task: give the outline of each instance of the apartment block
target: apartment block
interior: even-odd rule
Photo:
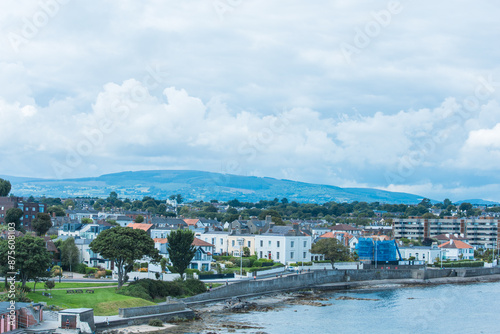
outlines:
[[[393,218],[393,232],[396,239],[404,238],[413,239],[418,239],[431,238],[437,235],[444,234],[457,234],[462,236],[469,241],[472,246],[484,248],[498,248],[500,245],[498,238],[500,230],[500,219],[489,217],[470,218],[452,217],[447,217],[440,219],[425,219],[421,217],[411,217],[407,218]]]

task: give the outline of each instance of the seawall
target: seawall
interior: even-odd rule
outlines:
[[[408,284],[416,284],[428,280],[449,278],[458,277],[456,278],[476,277],[500,274],[500,267],[492,268],[465,268],[443,269],[384,269],[340,270],[322,270],[271,278],[238,282],[216,288],[209,292],[183,299],[186,304],[192,305],[221,300],[234,297],[248,296],[287,291],[293,291],[321,286],[325,287],[328,283],[342,283],[333,285],[332,288],[348,288],[363,285],[363,282],[374,281],[390,283],[401,284],[406,282]]]

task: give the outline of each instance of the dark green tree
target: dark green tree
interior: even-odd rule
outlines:
[[[330,261],[334,270],[334,263],[340,261],[348,261],[351,259],[351,255],[349,249],[345,246],[338,240],[334,238],[328,238],[326,239],[321,239],[313,245],[312,244],[311,253],[316,254],[323,254],[325,257],[325,259]]]
[[[68,268],[69,268],[70,273],[72,270],[72,266],[78,264],[79,260],[79,251],[72,236],[61,243],[60,249],[61,255],[61,259],[62,265]]]
[[[90,247],[93,252],[100,254],[104,258],[115,262],[118,272],[118,288],[121,288],[125,281],[127,273],[133,269],[133,262],[141,259],[145,256],[150,258],[153,263],[159,262],[161,258],[158,251],[154,246],[154,240],[143,230],[117,226],[102,232],[90,243]]]
[[[41,238],[28,235],[16,238],[16,249],[15,270],[10,270],[18,272],[19,279],[22,283],[22,287],[25,287],[27,280],[38,280],[43,277],[46,277],[50,274],[48,270],[52,261],[52,255],[46,250],[45,241]]]
[[[134,220],[135,223],[143,223],[144,221],[144,217],[142,215],[138,215]]]
[[[53,206],[48,207],[47,211],[51,216],[54,212],[56,216],[60,216],[61,217],[66,215],[65,211],[62,206],[57,205],[53,205]]]
[[[196,248],[192,245],[194,240],[194,234],[191,230],[187,229],[179,229],[171,232],[168,236],[167,252],[168,252],[170,261],[171,261],[175,270],[181,275],[181,279],[183,279],[183,275],[185,271],[188,267],[196,252]]]
[[[32,229],[37,232],[39,236],[43,235],[52,227],[52,223],[50,215],[47,213],[37,213],[36,217],[32,222]]]
[[[11,223],[15,223],[15,229],[17,230],[21,230],[21,217],[23,216],[23,212],[22,209],[18,208],[9,208],[6,213],[5,218],[5,222],[7,225]]]
[[[0,178],[0,197],[4,197],[9,195],[11,189],[11,185],[10,181]]]

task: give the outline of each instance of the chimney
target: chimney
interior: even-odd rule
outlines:
[[[52,217],[55,218],[56,217],[55,210],[52,214]]]
[[[270,223],[272,222],[272,218],[271,215],[266,215],[265,217],[265,221],[266,223]]]
[[[242,220],[242,216],[240,215],[239,214],[238,220],[241,221]]]
[[[450,245],[453,245],[454,244],[453,239],[450,239]]]

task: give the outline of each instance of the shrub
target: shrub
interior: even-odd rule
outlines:
[[[49,289],[50,290],[54,288],[55,286],[55,282],[51,280],[49,280],[45,282],[44,285],[45,289]]]
[[[163,322],[159,319],[151,319],[150,321],[149,319],[148,325],[150,326],[163,327]]]
[[[144,262],[140,264],[140,267],[143,268],[148,268],[148,263],[146,262]]]
[[[220,256],[213,256],[213,259],[217,261],[227,261],[231,259],[233,257],[231,256],[224,256],[218,255]]]
[[[197,279],[188,279],[183,282],[185,292],[185,294],[192,295],[194,295],[202,293],[206,291],[206,289],[205,284],[201,281]]]
[[[85,274],[88,275],[95,273],[97,270],[97,268],[91,267],[86,267],[85,270]]]
[[[153,301],[158,298],[164,298],[168,296],[176,297],[188,295],[189,296],[205,292],[206,290],[204,283],[196,279],[189,279],[185,281],[178,279],[170,282],[166,282],[150,279],[140,279],[142,280],[134,281],[127,286],[123,286],[118,292],[118,293],[129,296],[145,299],[151,301]]]
[[[79,273],[82,274],[86,274],[85,268],[86,270],[87,266],[87,265],[83,263],[81,263],[74,266],[74,271]]]
[[[199,275],[202,273],[197,269],[186,269],[185,271],[186,275],[193,275],[191,274],[195,273]]]

